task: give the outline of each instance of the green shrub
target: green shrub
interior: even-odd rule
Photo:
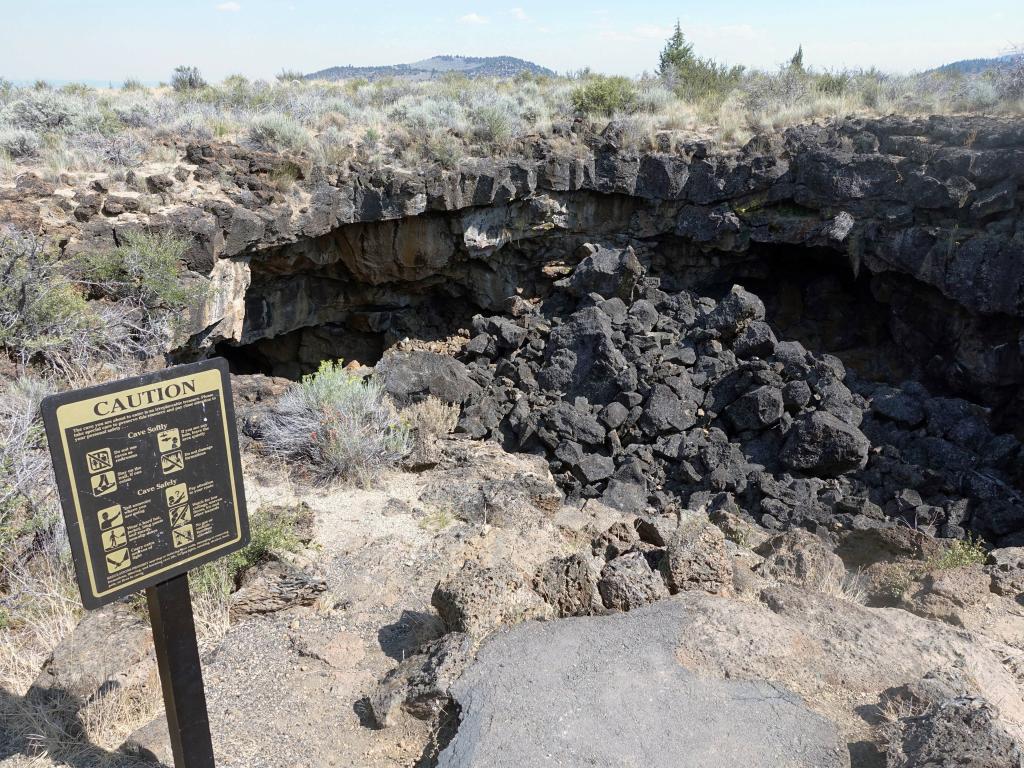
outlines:
[[[42,142],[39,136],[33,131],[22,129],[0,129],[0,150],[13,159],[25,159],[37,156],[42,146]]]
[[[841,96],[845,93],[851,82],[852,78],[847,72],[825,72],[814,76],[814,88],[818,93],[828,96]]]
[[[379,381],[361,379],[344,370],[340,363],[325,361],[316,373],[306,376],[283,395],[262,426],[263,444],[268,451],[289,460],[322,481],[341,479],[367,485],[374,472],[394,465],[410,451],[410,429],[395,412]]]
[[[71,96],[82,98],[90,96],[94,93],[94,89],[82,83],[75,83],[74,82],[65,84],[60,87],[59,92]]]
[[[136,129],[153,127],[156,121],[153,109],[147,101],[140,100],[126,103],[115,103],[112,107],[113,113],[122,128]]]
[[[809,91],[809,81],[807,76],[801,71],[791,67],[785,67],[773,74],[757,73],[745,79],[741,88],[743,105],[750,113],[760,114],[771,114],[793,106],[806,99]]]
[[[635,85],[630,79],[620,76],[602,76],[598,75],[589,79],[571,92],[570,98],[573,109],[578,113],[590,116],[599,116],[610,117],[617,113],[632,113],[637,111],[639,107],[637,91]]]
[[[0,326],[0,345],[24,367],[31,362],[41,362],[67,374],[86,362],[98,333],[102,333],[102,324],[90,310],[85,299],[59,264],[56,251],[45,246],[34,238],[16,233],[0,231]]]
[[[928,569],[944,570],[971,565],[983,564],[987,558],[987,554],[983,541],[968,534],[966,540],[954,540],[944,549],[942,553],[932,558],[928,563]]]
[[[198,90],[206,87],[207,84],[197,67],[181,65],[175,68],[170,81],[171,87],[177,92],[185,92]]]
[[[247,138],[249,143],[261,149],[270,150],[278,150],[285,149],[297,151],[307,148],[310,143],[310,136],[307,130],[300,124],[291,118],[281,113],[273,112],[254,116],[250,121],[247,132]]]
[[[239,587],[246,571],[267,561],[274,553],[299,551],[303,543],[298,534],[299,510],[285,507],[262,507],[250,516],[250,544],[226,557],[204,565],[190,573],[190,586],[201,604],[206,604],[205,598],[212,598],[216,603],[220,603],[219,610],[226,612],[228,596]]]
[[[146,91],[148,89],[142,81],[133,77],[127,77],[124,81],[121,87],[121,91]]]
[[[804,56],[803,48],[801,43],[788,64],[788,69],[801,74],[805,73]]]
[[[695,58],[677,68],[666,80],[675,93],[682,99],[692,102],[710,101],[720,102],[741,83],[745,67],[720,64],[710,59]]]
[[[497,145],[503,145],[510,141],[513,135],[514,116],[501,104],[485,104],[473,110],[471,117],[475,125],[475,134],[480,140]]]
[[[446,130],[434,130],[427,139],[425,150],[428,157],[447,169],[453,169],[457,167],[464,156],[465,151],[463,144]]]
[[[295,509],[286,507],[276,507],[260,510],[250,520],[250,543],[244,548],[227,557],[227,564],[232,577],[236,581],[247,570],[268,560],[274,552],[295,552],[300,548],[301,542],[297,533],[297,527],[299,516]]]
[[[276,75],[276,79],[280,82],[286,83],[294,81],[302,81],[304,78],[304,74],[300,71],[294,70],[290,70],[286,68]]]
[[[203,299],[204,289],[196,283],[185,279],[182,260],[188,248],[188,241],[167,233],[130,232],[125,234],[121,245],[111,249],[82,256],[76,265],[82,281],[98,291],[106,298],[128,301],[150,310],[165,310],[177,312],[191,307]]]
[[[738,85],[745,69],[740,66],[729,67],[708,59],[699,58],[694,52],[692,43],[687,41],[677,21],[672,35],[661,52],[657,72],[678,96],[691,102],[708,101],[722,101],[728,93]],[[800,54],[800,62],[802,67],[802,48]]]

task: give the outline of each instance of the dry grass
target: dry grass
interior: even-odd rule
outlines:
[[[860,573],[850,573],[844,568],[837,566],[829,571],[818,583],[809,587],[828,596],[861,605],[866,604],[868,595],[864,580]]]
[[[6,733],[12,745],[22,756],[12,758],[13,766],[37,766],[60,765],[78,768],[138,768],[152,766],[152,762],[115,751],[131,732],[153,719],[162,705],[158,685],[133,690],[118,689],[91,702],[75,714],[77,704],[71,699],[58,696],[45,699],[22,700],[13,706],[8,704],[1,713]]]
[[[56,645],[74,630],[82,613],[70,562],[67,556],[54,552],[46,552],[35,556],[26,566],[6,565],[5,571],[8,587],[6,599],[9,623],[0,633],[0,688],[18,696],[23,695]]]
[[[173,161],[176,144],[198,140],[227,140],[262,149],[303,152],[318,164],[331,165],[357,158],[381,164],[412,168],[429,161],[452,167],[464,156],[491,156],[512,151],[517,142],[531,136],[551,136],[553,128],[583,113],[598,131],[614,119],[623,125],[628,143],[640,148],[654,146],[660,131],[697,131],[729,143],[742,143],[759,130],[777,130],[817,117],[892,114],[1022,114],[1024,106],[1015,91],[1004,87],[998,76],[892,75],[872,70],[825,72],[782,70],[773,73],[750,71],[699,98],[685,97],[686,89],[659,78],[617,79],[617,98],[590,100],[581,97],[613,80],[585,73],[572,77],[471,80],[456,75],[424,82],[390,80],[322,82],[287,79],[273,83],[234,76],[219,84],[184,89],[131,87],[120,90],[96,90],[81,86],[53,89],[15,87],[0,81],[0,134],[26,136],[29,142],[0,157],[0,179],[11,179],[21,168],[40,168],[51,180],[75,172],[124,172],[143,163]]]
[[[424,400],[414,404],[402,410],[401,417],[415,434],[432,437],[439,437],[450,434],[455,431],[461,411],[457,405],[451,405],[434,396],[429,396]]]
[[[75,629],[82,612],[68,557],[55,546],[53,550],[37,552],[25,566],[5,564],[4,573],[8,586],[8,624],[0,632],[0,721],[10,745],[22,755],[13,759],[15,765],[73,765],[77,768],[132,768],[143,765],[139,760],[113,752],[130,733],[151,720],[161,708],[160,688],[155,668],[147,685],[132,689],[116,688],[82,705],[70,696],[24,696],[54,648]]]

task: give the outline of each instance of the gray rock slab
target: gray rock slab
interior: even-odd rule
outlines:
[[[525,766],[683,768],[845,768],[850,765],[847,747],[832,723],[808,709],[801,699],[782,687],[763,682],[704,678],[685,669],[674,656],[686,621],[674,598],[624,614],[526,623],[488,642],[453,691],[462,713],[457,734],[439,756],[438,768],[521,768]]]

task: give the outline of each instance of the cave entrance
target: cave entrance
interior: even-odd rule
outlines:
[[[373,367],[388,349],[401,341],[442,344],[471,326],[471,317],[483,310],[470,300],[436,292],[419,295],[402,306],[380,306],[356,308],[344,313],[343,319],[301,327],[241,344],[224,340],[215,346],[215,353],[227,359],[233,373],[244,375],[262,374],[298,380],[304,375],[315,372],[324,360],[338,360]]]
[[[837,355],[852,372],[865,379],[895,384],[912,379],[923,382],[933,393],[961,396],[995,408],[994,419],[1008,429],[1019,429],[1017,417],[1024,405],[1015,368],[1001,359],[1017,349],[1019,324],[1002,317],[973,316],[932,288],[906,275],[853,269],[847,254],[828,248],[755,244],[743,252],[705,250],[679,236],[661,236],[643,240],[620,240],[616,248],[632,242],[641,261],[667,292],[689,289],[700,295],[719,297],[738,282],[765,302],[768,321],[783,338],[798,340],[809,350]],[[474,293],[484,283],[529,299],[550,297],[554,281],[568,272],[585,252],[579,234],[511,243],[493,253],[486,264],[476,261],[472,268],[489,274],[485,281],[467,281],[468,268],[449,276],[435,275],[417,281],[367,284],[336,263],[321,266],[308,258],[290,262],[292,273],[255,264],[247,306],[251,306],[256,338],[242,344],[223,342],[215,348],[239,374],[261,373],[295,379],[316,370],[322,360],[341,360],[373,366],[392,345],[404,340],[420,343],[436,342],[441,352],[470,327],[473,314],[500,315],[501,295],[496,289],[485,302]],[[546,311],[558,315],[557,300]]]
[[[846,254],[828,248],[758,244],[741,253],[703,252],[687,241],[672,237],[661,240],[653,247],[651,274],[659,276],[665,291],[687,288],[699,294],[719,298],[736,282],[762,298],[768,321],[782,338],[800,341],[809,351],[836,355],[850,371],[864,379],[896,385],[912,379],[925,385],[933,395],[961,397],[991,408],[993,424],[1000,430],[1023,434],[1024,392],[1019,384],[1024,372],[1019,347],[1020,321],[1009,316],[972,314],[935,288],[902,273],[855,270]]]
[[[243,346],[224,341],[216,346],[216,353],[227,359],[234,374],[263,374],[295,379],[316,370],[322,360],[356,361],[364,365],[373,366],[382,357],[385,347],[385,333],[356,330],[343,323],[328,323],[320,325],[301,328],[270,338],[265,338]]]
[[[820,248],[765,246],[754,251],[755,259],[737,264],[727,282],[709,286],[704,292],[716,297],[723,295],[736,282],[763,299],[766,309],[766,319],[781,337],[798,341],[811,351],[833,354],[858,375],[868,380],[897,382],[922,376],[929,350],[918,350],[911,354],[893,337],[892,291],[886,289],[886,281],[865,271],[856,274],[842,254]]]

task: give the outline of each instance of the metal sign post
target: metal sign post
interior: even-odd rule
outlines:
[[[191,768],[214,768],[214,757],[187,575],[181,575],[146,590],[174,761],[176,766]]]
[[[226,361],[212,360],[48,397],[41,408],[84,607],[96,608],[142,589],[146,591],[176,768],[214,768],[214,759],[187,576],[189,570],[245,547],[249,536],[236,427]]]

